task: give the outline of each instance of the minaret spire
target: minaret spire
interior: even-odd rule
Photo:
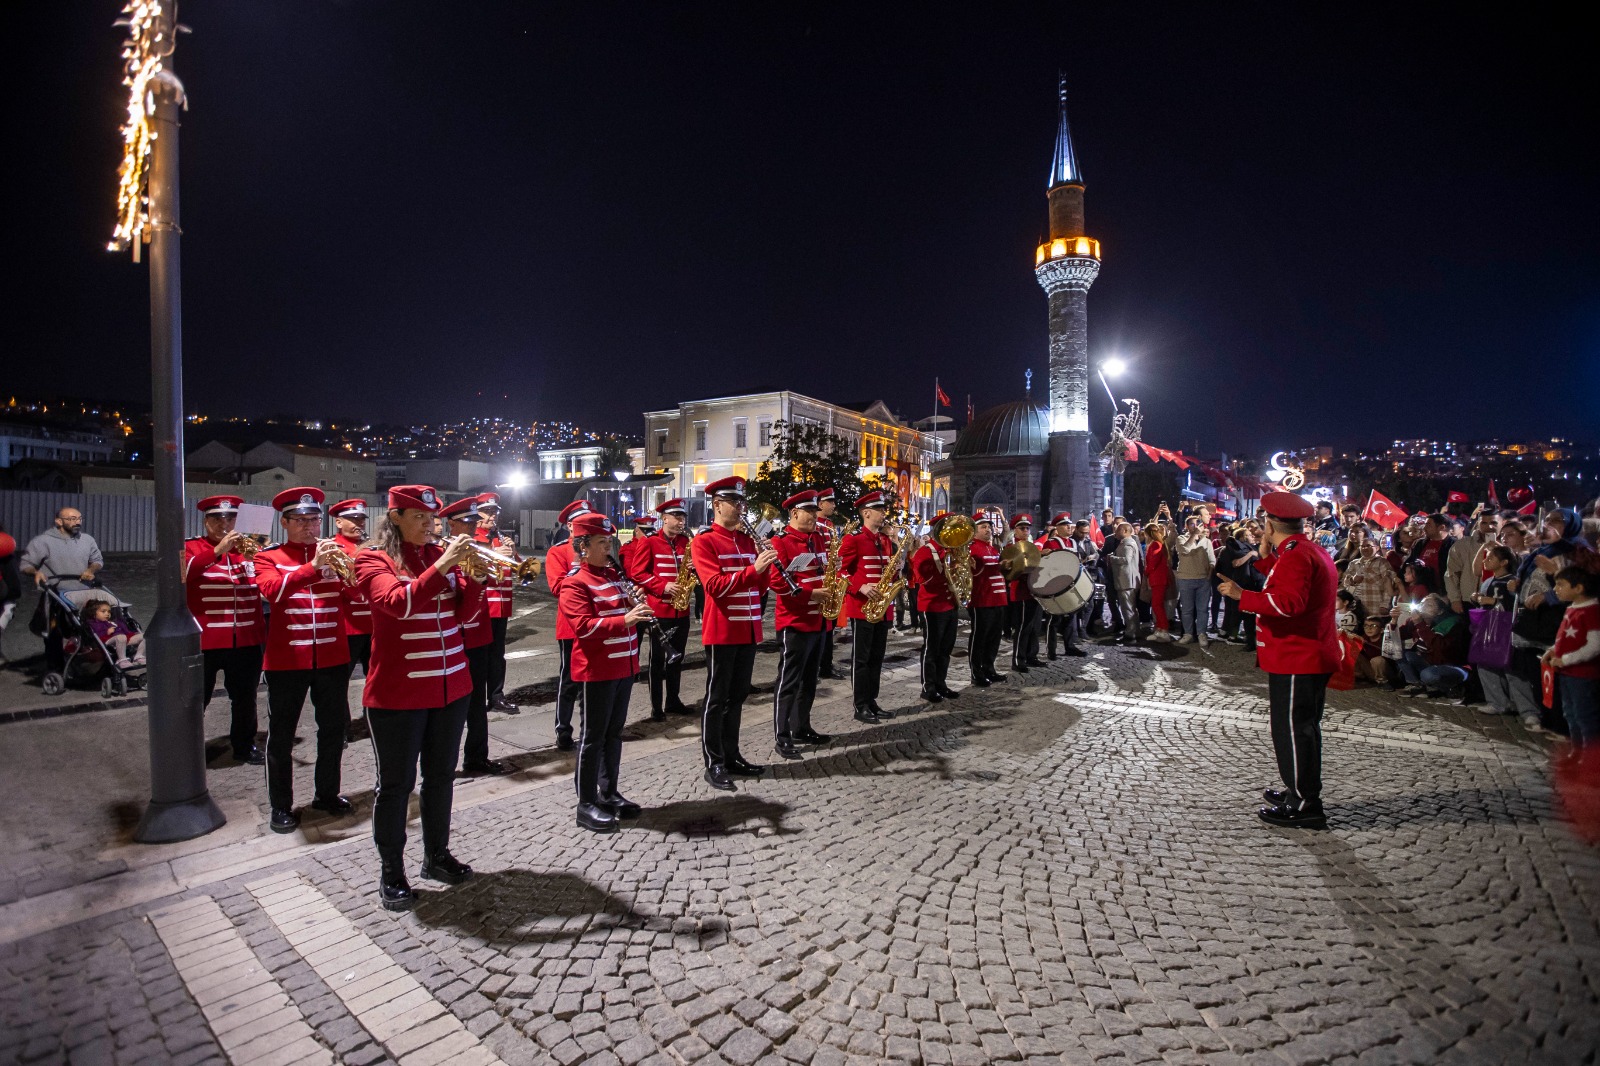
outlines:
[[[1067,112],[1067,91],[1064,73],[1059,73],[1058,80],[1059,118],[1054,156],[1047,189],[1053,189],[1060,185],[1083,185],[1083,180],[1072,141]]]

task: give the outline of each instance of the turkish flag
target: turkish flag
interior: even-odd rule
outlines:
[[[1091,516],[1089,523],[1089,537],[1096,547],[1103,547],[1105,541],[1105,537],[1095,516]]]
[[[1526,504],[1517,511],[1517,515],[1530,516],[1535,515],[1538,509],[1536,500],[1529,500]]]
[[[1373,520],[1383,528],[1391,530],[1395,528],[1407,519],[1408,514],[1385,496],[1373,490],[1363,513],[1363,518]]]
[[[1500,509],[1500,504],[1493,478],[1488,481],[1487,502],[1490,508],[1496,510]]]
[[[1138,449],[1137,444],[1133,442],[1128,442],[1124,456],[1125,460],[1131,462],[1136,462],[1138,458]]]
[[[1511,489],[1507,494],[1507,501],[1513,505],[1519,506],[1534,498],[1534,492],[1530,485]]]
[[[1448,495],[1448,503],[1464,503],[1469,502],[1469,496],[1465,492],[1455,491],[1451,491]]]
[[[1181,451],[1170,451],[1165,454],[1167,459],[1179,466],[1180,470],[1188,470],[1191,464]]]
[[[939,384],[936,378],[936,399],[938,404],[947,407],[952,406],[952,401]]]
[[[1154,448],[1142,442],[1137,442],[1139,448],[1141,448],[1148,459],[1152,462],[1157,462],[1161,461],[1163,454],[1160,449]]]

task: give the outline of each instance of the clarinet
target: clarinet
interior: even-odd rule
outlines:
[[[760,535],[746,516],[741,515],[740,521],[743,531],[754,541],[758,554],[771,548],[770,541]],[[782,562],[779,560],[774,563],[783,579],[786,594],[795,595],[802,591],[799,585],[783,566]]]
[[[661,643],[665,650],[665,661],[667,665],[675,665],[684,657],[672,644],[669,636],[658,620],[653,615],[646,622],[652,637]],[[619,558],[614,555],[610,559],[613,568],[617,573],[616,582],[635,606],[647,605],[645,593],[626,576]]]

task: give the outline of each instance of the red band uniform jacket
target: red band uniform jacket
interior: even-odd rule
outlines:
[[[656,534],[643,538],[635,538],[628,547],[634,549],[622,559],[629,578],[645,592],[648,604],[656,618],[667,620],[685,617],[688,612],[675,610],[669,600],[664,597],[676,580],[680,559],[690,551],[690,539],[685,533],[670,538],[664,534]]]
[[[731,530],[714,523],[708,530],[694,537],[691,543],[691,555],[694,567],[706,594],[702,624],[702,644],[706,645],[759,643],[762,639],[760,591],[764,584],[763,575],[757,573],[753,564],[757,553],[754,541],[741,530]]]
[[[462,586],[467,580],[456,569],[442,573],[433,566],[444,550],[437,544],[405,545],[401,548],[406,568],[402,571],[386,553],[375,549],[364,550],[355,558],[358,584],[372,605],[374,622],[370,665],[365,684],[362,706],[384,709],[426,709],[440,707],[470,694],[471,686],[460,621],[471,621],[480,609]]]
[[[286,543],[259,551],[254,560],[257,586],[263,599],[270,607],[263,668],[271,671],[316,669],[349,663],[349,648],[345,633],[343,581],[312,563],[319,546],[314,542],[304,544]]]
[[[491,573],[484,584],[487,606],[487,617],[492,619],[511,618],[513,611],[513,592],[516,578],[509,575],[498,579]],[[515,544],[510,538],[492,534],[486,530],[474,530],[473,539],[493,551],[511,558],[517,558]]]
[[[626,623],[625,618],[632,605],[619,579],[622,575],[610,566],[596,567],[581,562],[562,584],[558,610],[574,633],[570,671],[572,679],[578,682],[610,681],[632,677],[638,670],[638,627]]]
[[[827,620],[821,613],[820,605],[811,599],[812,592],[821,587],[825,569],[826,540],[817,533],[803,534],[786,527],[783,532],[771,541],[779,559],[768,571],[768,584],[775,594],[775,628],[779,630],[791,628],[805,632],[822,632],[826,627]],[[801,591],[788,595],[780,571],[805,552],[815,556],[806,566],[790,573]]]
[[[211,541],[202,537],[185,541],[184,576],[188,606],[201,630],[202,650],[216,650],[261,645],[265,640],[265,623],[253,564],[234,552],[218,558]]]
[[[551,593],[559,603],[562,586],[574,564],[573,548],[570,539],[548,549],[545,559],[544,573]],[[556,624],[556,639],[561,640],[573,640],[574,636],[570,624],[558,610]]]
[[[954,610],[957,606],[947,580],[946,571],[949,562],[947,549],[930,541],[918,548],[911,558],[911,568],[916,580],[918,610],[941,612]]]
[[[878,583],[895,552],[895,543],[884,533],[873,533],[863,528],[845,538],[841,543],[840,562],[841,571],[849,576],[842,618],[848,620],[864,618],[861,611],[866,599],[865,589]],[[884,622],[893,622],[893,605],[884,614]]]
[[[1000,552],[990,543],[974,540],[969,545],[972,558],[973,586],[971,606],[975,608],[1004,607],[1010,602],[1006,583],[1000,564]]]
[[[343,615],[345,635],[366,635],[372,632],[371,608],[369,603],[356,585],[341,583],[344,608]],[[361,542],[352,540],[340,534],[335,534],[334,540],[340,549],[353,559],[361,547]]]
[[[1298,533],[1281,543],[1272,559],[1259,559],[1254,566],[1268,575],[1262,591],[1241,590],[1240,608],[1258,616],[1257,658],[1263,671],[1279,674],[1327,674],[1336,671],[1342,658],[1335,615],[1338,574],[1330,557],[1317,544]]]
[[[490,585],[473,580],[457,570],[462,609],[458,614],[465,649],[474,649],[488,646],[494,640],[489,609]]]

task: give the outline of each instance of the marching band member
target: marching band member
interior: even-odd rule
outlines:
[[[973,685],[984,688],[1004,678],[995,669],[1005,612],[1009,602],[1007,586],[1000,563],[1000,555],[993,543],[999,518],[993,511],[979,511],[973,515],[974,537],[969,546],[972,562],[972,590],[968,655]]]
[[[816,732],[811,725],[811,712],[816,692],[826,620],[820,610],[827,544],[816,530],[818,503],[816,490],[805,490],[787,498],[782,505],[788,515],[788,525],[772,542],[778,564],[770,572],[769,587],[776,597],[775,622],[780,644],[778,673],[774,691],[775,752],[786,759],[801,758],[796,744],[827,744],[832,737]],[[800,589],[791,595],[779,577],[779,568],[787,568],[805,553],[813,557],[806,563],[788,572]]]
[[[614,528],[605,516],[591,512],[577,516],[570,528],[576,564],[563,583],[558,608],[574,635],[570,672],[579,689],[580,737],[575,774],[577,801],[576,820],[579,827],[602,833],[617,831],[619,818],[637,818],[642,808],[621,795],[618,786],[623,733],[638,664],[639,627],[650,615],[648,604],[632,605],[611,560]]]
[[[766,573],[778,557],[771,547],[758,552],[753,539],[740,528],[745,504],[745,478],[733,476],[710,483],[704,488],[711,501],[713,524],[691,541],[691,559],[706,594],[701,637],[707,654],[708,676],[702,723],[702,749],[705,781],[717,790],[735,791],[731,776],[760,777],[766,768],[746,761],[738,749],[742,707],[749,693],[757,645],[762,639],[760,594],[767,581]]]
[[[571,629],[558,612],[556,622],[556,636],[559,648],[561,665],[557,689],[555,728],[556,743],[558,750],[567,751],[573,750],[572,717],[578,691],[571,678],[570,667],[573,636]],[[558,602],[562,585],[574,565],[573,551],[570,539],[553,546],[546,553],[544,571],[549,589]],[[558,523],[566,528],[570,537],[571,523],[577,516],[592,511],[587,499],[573,500],[558,515]]]
[[[681,701],[682,656],[685,650],[690,624],[688,610],[677,610],[667,596],[678,576],[680,565],[690,551],[690,539],[685,532],[687,513],[684,499],[674,497],[655,507],[660,517],[661,532],[647,538],[634,538],[639,547],[622,561],[630,579],[644,591],[651,610],[667,640],[659,640],[652,628],[648,670],[652,719],[664,720],[668,714],[688,714],[694,711]],[[678,660],[668,665],[668,648],[677,651]]]
[[[208,703],[220,671],[231,706],[230,742],[235,760],[261,766],[266,758],[255,743],[258,723],[256,691],[261,675],[265,626],[253,563],[238,552],[245,537],[234,530],[242,497],[221,495],[201,499],[196,506],[204,515],[204,536],[185,541],[183,571],[189,609],[200,628]]]
[[[1077,627],[1078,612],[1066,615],[1051,615],[1046,623],[1047,660],[1057,660],[1056,643],[1059,636],[1064,646],[1064,655],[1083,657],[1086,653],[1077,646],[1074,635]],[[1062,512],[1053,517],[1048,535],[1040,541],[1041,555],[1047,555],[1057,551],[1068,551],[1078,555],[1078,546],[1072,537],[1074,526],[1070,513]]]
[[[300,814],[294,810],[292,751],[304,703],[309,693],[317,728],[313,808],[337,815],[348,813],[353,805],[339,794],[342,756],[350,715],[347,698],[349,649],[344,630],[342,581],[330,567],[329,558],[345,555],[336,543],[320,540],[324,493],[315,487],[297,487],[283,491],[271,500],[287,536],[284,543],[259,551],[254,560],[257,588],[270,609],[264,664],[269,703],[266,754],[266,768],[271,830],[278,833],[292,832],[300,823]]]
[[[511,772],[511,767],[488,757],[488,720],[493,632],[490,604],[495,578],[490,574],[483,583],[468,578],[461,583],[461,592],[469,610],[463,613],[460,622],[463,646],[472,686],[467,708],[462,769],[468,775],[500,776]],[[448,537],[468,536],[476,540],[479,529],[478,496],[468,496],[442,508],[439,513],[448,522]]]
[[[470,879],[472,870],[448,851],[453,783],[471,685],[459,624],[483,610],[466,593],[457,565],[471,549],[468,539],[457,537],[441,547],[432,537],[439,500],[431,486],[406,484],[388,490],[388,509],[372,544],[355,559],[356,580],[372,605],[374,624],[371,663],[363,694],[378,774],[372,831],[381,862],[380,899],[386,910],[407,910],[416,903],[404,869],[407,809],[421,762],[421,816],[424,853],[421,876],[454,885]]]
[[[488,658],[488,708],[510,714],[520,713],[519,707],[504,698],[507,627],[513,612],[513,593],[516,577],[509,572],[497,576],[491,573],[486,587],[490,640]],[[501,510],[498,494],[490,492],[476,496],[477,527],[473,539],[496,553],[517,559],[515,541],[499,533],[497,523]]]
[[[923,645],[920,658],[921,698],[934,704],[959,695],[948,687],[947,680],[950,659],[955,643],[957,626],[956,601],[947,579],[949,552],[937,539],[941,523],[949,517],[948,512],[939,512],[930,522],[930,538],[911,556],[910,567],[916,579],[917,605],[923,616]]]
[[[856,500],[856,508],[863,527],[842,541],[840,553],[840,572],[849,575],[842,616],[848,620],[852,636],[851,679],[855,719],[862,722],[873,723],[895,716],[877,704],[888,629],[893,623],[893,606],[887,609],[881,622],[870,622],[861,613],[868,587],[877,585],[895,553],[895,543],[883,530],[892,499],[885,492],[873,489]]]
[[[1014,615],[1015,631],[1013,642],[1013,670],[1018,673],[1026,673],[1032,668],[1046,665],[1038,656],[1040,639],[1039,628],[1040,607],[1032,595],[1026,574],[1020,574],[1010,585]],[[1028,543],[1031,539],[1031,515],[1020,513],[1013,517],[1011,524],[1013,543]]]
[[[831,541],[835,528],[834,515],[838,507],[834,487],[828,486],[818,490],[819,513],[817,520],[817,530],[823,538],[825,544]],[[821,663],[818,676],[822,679],[837,680],[842,676],[836,671],[834,663],[835,632],[838,624],[836,620],[824,619],[824,625]]]
[[[341,582],[344,628],[350,659],[346,671],[346,688],[357,664],[365,671],[370,658],[371,627],[371,608],[354,584]],[[352,559],[366,539],[367,506],[363,499],[353,498],[337,502],[328,509],[335,528],[334,543]],[[347,741],[353,741],[365,736],[365,723],[352,714],[346,730]]]

